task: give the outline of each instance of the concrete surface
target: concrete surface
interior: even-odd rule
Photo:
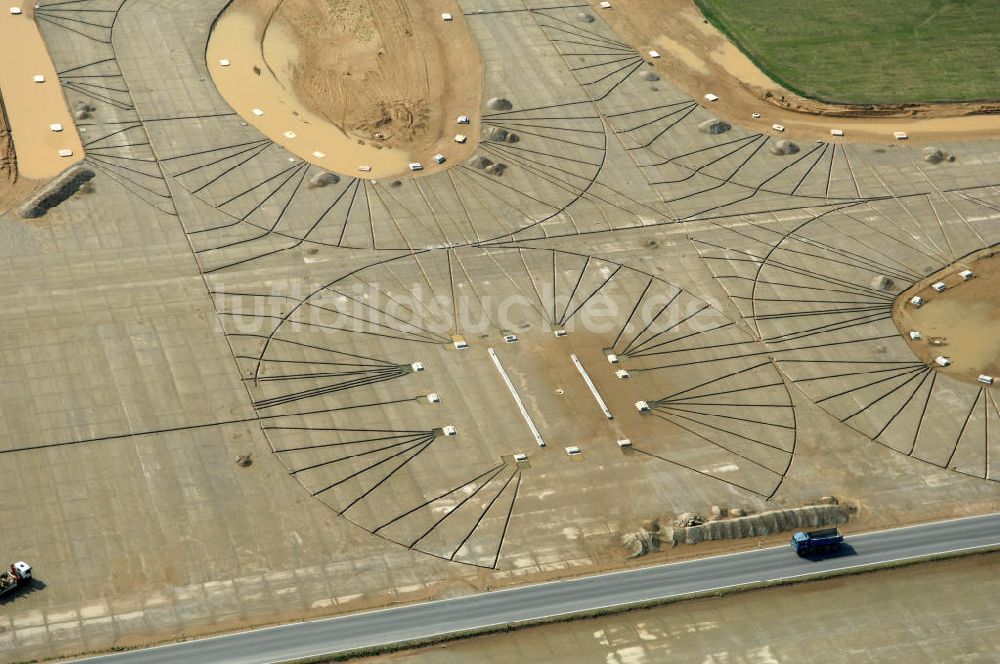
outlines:
[[[578,22],[579,8],[541,9],[543,2],[462,3],[486,64],[485,95],[511,99],[512,111],[484,111],[484,124],[518,133],[518,143],[482,142],[478,153],[508,167],[499,178],[469,164],[398,185],[344,178],[323,188],[307,186],[314,171],[257,133],[218,97],[203,61],[208,30],[223,1],[86,0],[68,5],[46,2],[35,12],[71,105],[87,99],[98,111],[79,123],[95,185],[32,222],[2,216],[0,377],[6,397],[0,405],[0,505],[32,516],[4,528],[5,556],[33,562],[40,585],[3,603],[0,660],[51,657],[466,593],[568,574],[620,568],[624,553],[619,540],[644,520],[723,504],[758,511],[836,494],[857,513],[850,527],[865,529],[995,511],[1000,497],[993,391],[956,383],[917,363],[887,317],[894,294],[966,253],[1000,241],[997,145],[988,141],[938,146],[957,160],[927,165],[920,145],[811,144],[783,158],[768,153],[773,138],[734,128],[715,136],[697,130],[712,114],[665,82],[643,79],[644,63],[601,22]],[[486,352],[495,349],[549,444],[538,449]],[[604,419],[568,356],[577,353],[616,416]],[[706,549],[657,553],[664,562]],[[630,404],[640,398],[654,405],[644,417]],[[893,279],[889,291],[871,287],[878,275]],[[613,367],[602,357],[609,347],[623,358]],[[635,439],[631,454],[619,451],[618,438]],[[454,350],[454,334],[465,335],[470,349]],[[418,400],[435,391],[440,405]]]

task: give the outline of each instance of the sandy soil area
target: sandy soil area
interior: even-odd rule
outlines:
[[[31,5],[9,0],[0,5],[0,41],[4,54],[3,65],[0,69],[0,88],[17,153],[17,171],[22,177],[39,180],[52,178],[83,158],[83,148],[51,58],[35,22]],[[22,7],[22,15],[10,14],[9,9],[16,6]],[[73,155],[67,157],[60,156],[59,150],[71,150]],[[53,124],[61,124],[62,130],[57,132],[50,129]],[[44,82],[36,82],[35,76],[43,76]]]
[[[7,122],[6,114],[2,97],[0,97],[0,215],[10,207],[25,198],[42,183],[18,176],[16,153],[11,131]]]
[[[898,297],[893,310],[896,326],[917,357],[930,364],[939,356],[948,357],[953,363],[947,367],[934,366],[944,374],[963,380],[976,383],[980,374],[1000,377],[1000,304],[1000,255],[987,253],[964,260],[959,264],[925,279]],[[957,273],[964,268],[971,269],[976,277],[965,282]],[[914,295],[918,295],[926,301],[921,307],[915,309],[909,302]],[[943,292],[936,292],[930,285],[939,281],[944,282],[949,288]],[[909,335],[910,330],[920,331],[923,339],[913,341]]]
[[[236,110],[265,134],[305,160],[333,170],[369,178],[408,173],[408,162],[422,162],[427,173],[440,169],[431,158],[440,152],[453,164],[463,160],[475,149],[484,73],[477,46],[454,0],[332,0],[321,4],[307,0],[236,0],[218,20],[208,50],[208,66],[221,93]],[[453,140],[458,132],[470,139],[462,146]],[[457,116],[469,116],[470,125],[457,125]],[[440,17],[450,11],[455,20],[445,22]],[[363,164],[371,166],[371,172],[358,171]]]
[[[611,10],[601,9],[597,0],[590,0],[593,9],[603,17],[622,38],[644,54],[651,50],[659,51],[662,58],[652,61],[660,74],[723,118],[764,133],[776,134],[771,125],[780,124],[786,128],[785,135],[803,140],[831,140],[830,129],[844,129],[846,141],[875,143],[894,142],[893,132],[904,130],[912,141],[970,140],[1000,137],[1000,103],[886,105],[881,107],[827,104],[803,98],[785,89],[767,77],[732,43],[704,18],[692,0],[616,0]],[[718,101],[710,103],[703,99],[706,92],[718,95]],[[754,112],[761,113],[761,118],[752,118]]]

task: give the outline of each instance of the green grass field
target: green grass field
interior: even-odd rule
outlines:
[[[796,93],[820,100],[863,103],[993,100],[1000,99],[1000,0],[695,0],[707,18],[742,48],[769,77]]]

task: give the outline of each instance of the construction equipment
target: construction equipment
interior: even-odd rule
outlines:
[[[836,527],[819,530],[793,533],[791,540],[791,547],[801,556],[814,555],[833,551],[839,549],[844,539]]]
[[[0,574],[0,597],[18,588],[27,584],[32,578],[32,570],[30,565],[23,561],[19,561],[10,564],[9,569]]]

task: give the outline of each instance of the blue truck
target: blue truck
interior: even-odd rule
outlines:
[[[838,550],[845,539],[836,527],[819,530],[793,533],[791,540],[791,545],[798,555],[805,556],[820,554]]]

